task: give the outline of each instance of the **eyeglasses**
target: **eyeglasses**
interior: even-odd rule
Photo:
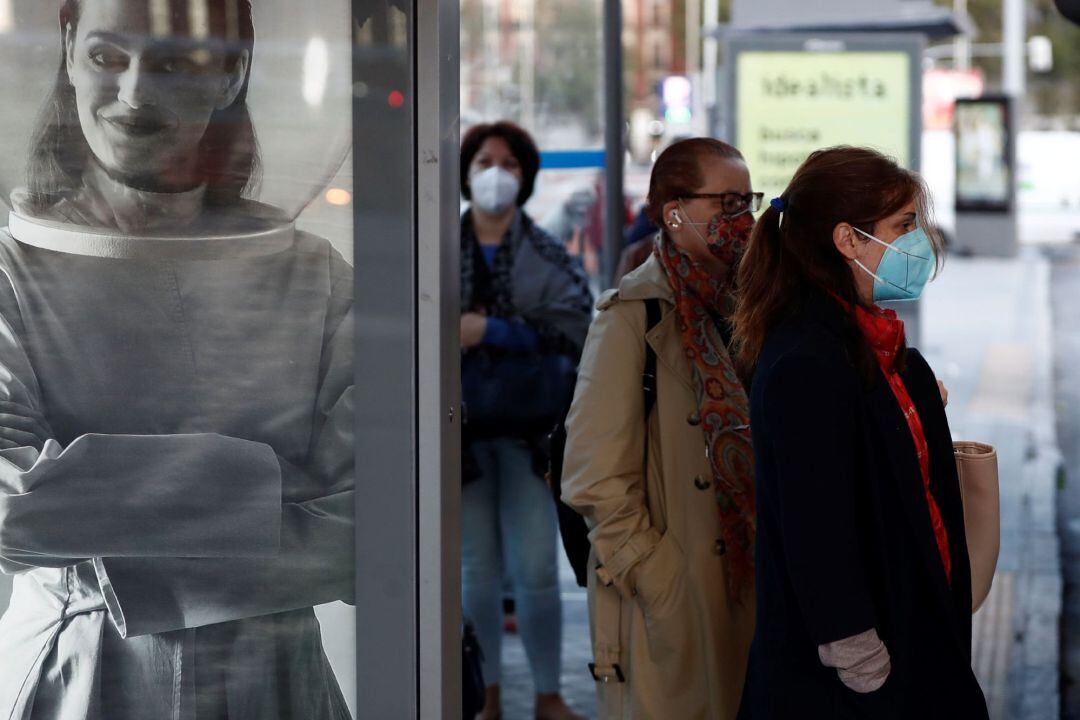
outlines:
[[[712,199],[721,201],[721,209],[726,214],[732,214],[741,213],[747,211],[756,212],[761,209],[764,192],[753,192],[744,194],[731,192],[723,193],[693,193],[682,196],[686,199]]]

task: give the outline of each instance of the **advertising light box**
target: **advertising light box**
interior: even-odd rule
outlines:
[[[1011,136],[1009,104],[1005,97],[957,100],[955,111],[956,161],[956,210],[963,212],[1009,212],[1013,196],[1014,174],[1010,141]]]
[[[800,164],[816,149],[842,144],[870,146],[896,158],[904,167],[917,167],[921,129],[919,68],[922,41],[905,36],[884,36],[878,40],[855,41],[788,36],[736,36],[729,45],[729,116],[728,137],[743,152],[748,162],[755,190],[764,191],[767,199],[781,194]]]

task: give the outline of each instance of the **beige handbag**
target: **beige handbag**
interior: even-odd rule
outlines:
[[[970,441],[959,441],[954,443],[954,452],[963,503],[965,529],[971,570],[972,608],[973,614],[982,604],[988,595],[996,569],[1000,545],[1000,504],[997,454],[995,448],[986,444]]]

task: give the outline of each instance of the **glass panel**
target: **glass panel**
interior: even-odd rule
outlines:
[[[504,3],[493,0],[461,0],[462,59],[461,64],[461,92],[462,134],[476,123],[510,119],[530,132],[542,154],[542,167],[534,193],[524,210],[565,245],[587,270],[595,288],[599,288],[599,255],[604,236],[603,115],[604,109],[602,7],[601,1],[560,0]]]
[[[436,72],[437,62],[420,63],[418,45],[437,53],[435,43],[419,43],[416,34],[433,18],[441,17],[445,3],[404,0],[353,0],[357,15],[354,95],[357,283],[359,365],[357,381],[357,454],[364,459],[363,479],[358,488],[358,547],[371,550],[358,554],[360,585],[357,589],[358,655],[364,718],[418,718],[422,708],[436,717],[439,705],[422,696],[427,688],[441,681],[438,672],[424,676],[420,657],[432,636],[420,634],[422,588],[418,574],[424,540],[420,526],[418,398],[419,394],[418,330],[417,185],[421,171],[416,160],[418,84],[426,73]],[[438,259],[432,232],[424,242],[428,258]],[[429,305],[437,305],[437,293],[430,284],[423,287]],[[431,590],[439,585],[429,574],[422,583]],[[441,204],[436,196],[426,197],[427,208]],[[430,652],[428,661],[437,665],[439,655]],[[438,343],[439,333],[429,333],[432,342]],[[427,166],[448,169],[442,161]]]
[[[351,263],[351,172],[342,166],[351,143],[351,42],[346,1],[260,2],[253,13],[251,0],[73,0],[27,3],[0,0],[0,60],[19,71],[5,73],[0,194],[11,203],[10,225],[0,235],[0,570],[13,579],[13,594],[0,596],[0,716],[125,720],[187,716],[244,718],[336,718],[350,715],[355,682],[354,617],[344,603],[354,601],[353,274]]]
[[[543,439],[566,409],[595,298],[601,289],[605,238],[605,94],[620,92],[604,86],[603,0],[463,0],[461,7],[461,105],[463,144],[462,173],[473,201],[462,224],[462,394],[466,415],[462,430],[462,610],[474,627],[483,656],[484,681],[502,687],[502,710],[511,718],[532,711],[534,695],[558,692],[563,669],[575,677],[585,662],[566,639],[588,637],[585,597],[557,540],[549,490],[542,478],[546,457]],[[540,170],[522,213],[514,213],[530,180],[534,156],[526,141],[513,129],[500,129],[477,146],[467,134],[480,124],[510,121],[527,131],[540,153]],[[519,635],[502,635],[504,598],[515,600]],[[591,704],[591,689],[585,697],[570,698],[575,707]],[[570,253],[570,264],[560,250],[560,245]]]
[[[603,119],[601,17],[601,1],[558,0],[506,3],[495,0],[461,0],[461,75],[463,128],[482,120],[509,119],[531,130],[542,149],[602,147]]]

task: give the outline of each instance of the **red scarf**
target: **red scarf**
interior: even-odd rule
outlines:
[[[930,490],[929,451],[921,419],[896,366],[897,357],[904,340],[904,323],[898,319],[895,312],[875,307],[872,311],[857,306],[856,317],[860,329],[876,355],[879,364],[906,419],[914,442],[935,539],[947,578],[951,581],[951,559],[947,532],[938,506]]]
[[[672,287],[684,350],[694,382],[701,425],[712,470],[716,500],[721,521],[720,532],[727,556],[727,595],[735,603],[743,601],[744,591],[753,587],[755,522],[754,460],[749,430],[749,403],[717,325],[716,317],[729,317],[733,306],[733,275],[754,220],[748,215],[737,222],[725,221],[710,228],[710,251],[725,264],[723,270],[715,275],[708,272],[662,233],[656,245],[655,253]]]

